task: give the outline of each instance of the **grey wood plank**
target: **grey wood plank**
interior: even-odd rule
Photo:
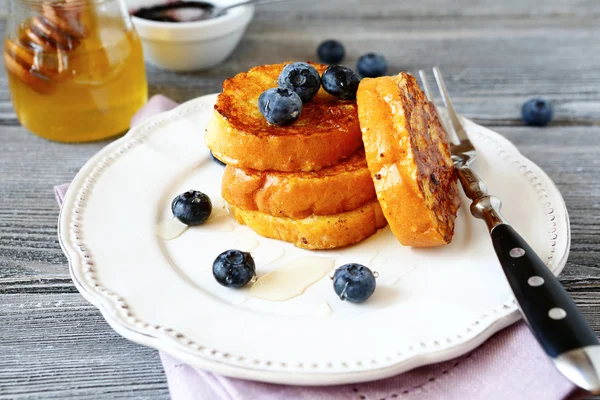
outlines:
[[[600,186],[594,175],[599,172],[600,162],[597,158],[600,144],[600,131],[595,127],[582,127],[572,128],[562,127],[549,129],[539,128],[512,128],[500,127],[496,129],[518,146],[520,151],[546,171],[556,184],[564,197],[571,221],[572,243],[568,264],[561,276],[562,281],[572,281],[594,285],[600,281],[600,259],[595,256],[599,250],[597,238],[600,231]]]
[[[483,21],[479,19],[402,20],[386,19],[342,20],[325,23],[321,20],[308,18],[301,14],[296,19],[282,20],[259,19],[259,14],[233,56],[222,65],[210,71],[178,74],[147,66],[151,93],[161,93],[180,101],[219,91],[224,79],[258,64],[296,60],[316,60],[315,49],[319,42],[330,37],[338,38],[345,43],[348,55],[345,64],[354,67],[358,56],[369,51],[383,52],[390,61],[390,73],[405,70],[415,73],[417,68],[428,68],[439,63],[448,77],[450,89],[458,107],[465,115],[487,123],[515,125],[520,123],[520,107],[525,100],[534,96],[543,96],[555,102],[557,124],[598,124],[600,120],[600,70],[596,67],[600,61],[600,28],[595,18],[538,18],[525,20],[496,18]],[[17,125],[16,117],[10,103],[6,77],[3,71],[0,75],[0,123]],[[357,29],[348,29],[349,25],[357,25]],[[5,24],[0,22],[0,32]]]
[[[439,64],[449,78],[449,84],[457,105],[467,116],[491,123],[520,124],[520,107],[525,100],[533,96],[543,96],[556,102],[556,123],[597,123],[600,119],[600,82],[595,53],[600,55],[600,28],[594,20],[580,20],[576,26],[569,21],[537,21],[532,24],[506,20],[472,21],[465,25],[446,21],[408,21],[404,22],[371,20],[361,22],[359,29],[349,30],[342,24],[324,26],[321,21],[303,20],[299,23],[283,21],[270,21],[253,24],[236,52],[226,63],[211,71],[176,75],[149,66],[151,91],[164,93],[181,101],[206,93],[220,91],[222,79],[261,63],[272,63],[290,60],[316,60],[315,49],[321,41],[330,37],[338,38],[344,42],[348,54],[345,63],[354,68],[359,56],[371,50],[385,54],[390,63],[390,74],[405,70],[415,73],[418,68],[427,68]]]
[[[99,312],[78,294],[20,294],[16,295],[0,295],[0,358],[0,399],[98,399],[131,398],[153,400],[169,398],[163,369],[156,350],[137,345],[121,337],[110,328]]]
[[[275,17],[290,19],[302,15],[307,15],[314,19],[325,19],[352,18],[356,19],[373,18],[381,19],[386,18],[452,18],[463,17],[492,18],[500,16],[515,18],[533,18],[541,16],[568,16],[573,17],[591,15],[596,15],[599,9],[596,0],[572,0],[567,2],[563,0],[548,0],[541,5],[536,3],[517,0],[502,1],[490,0],[473,1],[469,0],[450,1],[444,0],[431,0],[424,2],[404,2],[389,0],[337,0],[321,2],[315,0],[305,1],[296,0],[290,3],[274,4],[258,8],[258,18],[266,18],[271,19]],[[6,15],[11,0],[0,0],[0,16]],[[139,2],[133,0],[124,1],[132,10]]]
[[[567,2],[559,0],[553,0],[544,2],[542,7],[538,2],[514,0],[503,1],[491,0],[482,0],[478,1],[466,0],[451,1],[443,0],[431,0],[420,2],[411,2],[387,0],[367,0],[301,1],[294,1],[257,7],[257,18],[266,20],[283,19],[289,20],[298,18],[318,20],[331,20],[335,21],[347,19],[359,20],[374,19],[378,20],[397,19],[493,19],[501,17],[513,19],[533,19],[543,17],[567,17],[572,18],[596,15],[600,10],[599,4],[593,0],[572,0]]]

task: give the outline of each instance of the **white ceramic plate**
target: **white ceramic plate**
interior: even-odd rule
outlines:
[[[72,278],[83,295],[100,309],[113,328],[126,338],[164,351],[196,367],[234,377],[289,384],[325,385],[373,380],[389,376],[423,365],[456,357],[475,348],[494,333],[519,319],[519,315],[483,222],[470,217],[465,198],[457,219],[455,238],[449,246],[432,249],[413,249],[400,246],[387,227],[360,244],[340,250],[313,252],[295,248],[288,243],[262,238],[227,216],[187,230],[180,238],[165,242],[154,235],[155,224],[170,217],[170,202],[176,195],[191,188],[206,192],[218,204],[222,167],[213,162],[203,142],[203,133],[216,96],[204,96],[144,122],[94,156],[76,176],[67,194],[59,222],[59,236],[70,263]],[[490,192],[504,200],[504,214],[557,275],[566,262],[570,241],[568,217],[562,197],[547,175],[498,134],[464,119],[469,134],[479,153],[475,168],[488,185]],[[248,289],[234,290],[219,286],[212,276],[211,263],[220,252],[235,247],[250,238],[261,243],[254,251],[259,276],[290,261],[309,255],[334,258],[336,267],[349,261],[365,263],[380,274],[376,293],[361,306],[338,300],[329,278],[324,277],[298,298],[278,303],[255,299],[245,300]],[[331,306],[332,314],[320,317],[315,310],[325,301]]]

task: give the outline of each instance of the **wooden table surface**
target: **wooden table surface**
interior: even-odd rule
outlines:
[[[600,9],[600,3],[594,0],[502,1],[493,0],[349,1],[302,1],[263,7],[258,11],[237,51],[222,65],[208,72],[178,74],[147,67],[151,93],[162,93],[180,102],[220,90],[222,80],[257,64],[297,60],[314,60],[316,47],[323,39],[336,38],[346,44],[348,65],[354,66],[360,54],[371,51],[384,53],[391,65],[390,72],[411,71],[440,64],[459,112],[500,132],[550,175],[562,193],[571,217],[572,245],[568,263],[560,278],[596,331],[600,332],[600,245],[597,240],[600,229]],[[108,142],[70,145],[49,142],[32,135],[20,126],[12,108],[5,73],[1,71],[0,84],[0,399],[27,398],[105,398],[168,399],[166,380],[157,352],[124,340],[110,328],[97,310],[81,297],[71,282],[66,260],[58,244],[56,231],[58,208],[53,195],[53,186],[70,180],[87,159]],[[555,106],[555,121],[547,128],[525,127],[520,120],[520,105],[534,95],[551,99]],[[0,31],[4,31],[5,19],[0,16]]]

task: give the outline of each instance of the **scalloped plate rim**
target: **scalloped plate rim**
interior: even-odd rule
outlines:
[[[96,291],[80,278],[83,262],[79,254],[72,249],[75,245],[61,227],[65,215],[62,207],[59,214],[58,229],[59,243],[68,260],[70,275],[75,285],[84,298],[100,310],[104,318],[115,331],[131,341],[157,349],[197,368],[232,377],[273,383],[316,386],[364,382],[393,376],[424,365],[440,362],[461,356],[476,348],[494,334],[522,318],[514,302],[506,313],[495,318],[486,328],[446,349],[416,353],[411,357],[393,365],[366,370],[346,372],[331,372],[317,371],[313,372],[281,371],[253,367],[249,368],[207,358],[186,348],[182,345],[159,335],[141,331],[118,316],[116,304],[107,297]],[[203,102],[213,102],[217,94],[209,94],[186,102],[173,109],[148,118],[134,127],[125,135],[109,144],[89,159],[82,167],[73,180],[64,198],[64,204],[72,202],[92,168],[97,165],[104,156],[141,133],[145,128],[159,121],[168,119],[185,110]],[[496,132],[485,128],[494,134],[494,139],[501,142],[529,165],[535,167],[538,173],[544,176],[555,191],[566,219],[566,247],[552,272],[557,276],[566,265],[571,243],[571,236],[568,212],[562,196],[554,183],[541,168],[520,153],[510,141]]]

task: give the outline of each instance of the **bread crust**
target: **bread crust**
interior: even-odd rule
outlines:
[[[284,172],[246,170],[229,165],[225,169],[222,182],[222,196],[228,203],[245,210],[253,210],[280,217],[305,218],[311,215],[331,215],[356,209],[376,199],[375,189],[365,159],[364,150],[361,149],[347,159],[335,165],[313,172],[283,173]]]
[[[258,109],[258,98],[263,91],[277,86],[277,78],[283,67],[290,63],[282,63],[255,67],[223,82],[223,92],[218,96],[213,115],[208,124],[205,136],[205,142],[215,156],[224,162],[244,169],[269,170],[288,172],[305,171],[315,171],[334,164],[356,152],[362,145],[356,101],[341,101],[330,95],[321,88],[313,100],[303,105],[302,113],[294,124],[282,127],[268,124]],[[319,64],[312,64],[321,74],[327,66]]]
[[[229,204],[230,211],[239,223],[245,224],[261,236],[290,242],[297,247],[311,250],[339,248],[359,242],[372,235],[380,228],[384,227],[387,223],[382,213],[378,201],[372,201],[355,210],[337,214],[324,216],[313,215],[302,219],[296,219],[284,217],[277,217],[257,211],[244,210]]]
[[[453,165],[445,132],[440,123],[435,107],[427,100],[413,76],[401,72],[398,76],[363,79],[358,89],[357,98],[362,133],[368,166],[371,173],[380,205],[393,233],[403,245],[418,247],[432,247],[450,243],[453,235],[455,218],[460,202]]]

